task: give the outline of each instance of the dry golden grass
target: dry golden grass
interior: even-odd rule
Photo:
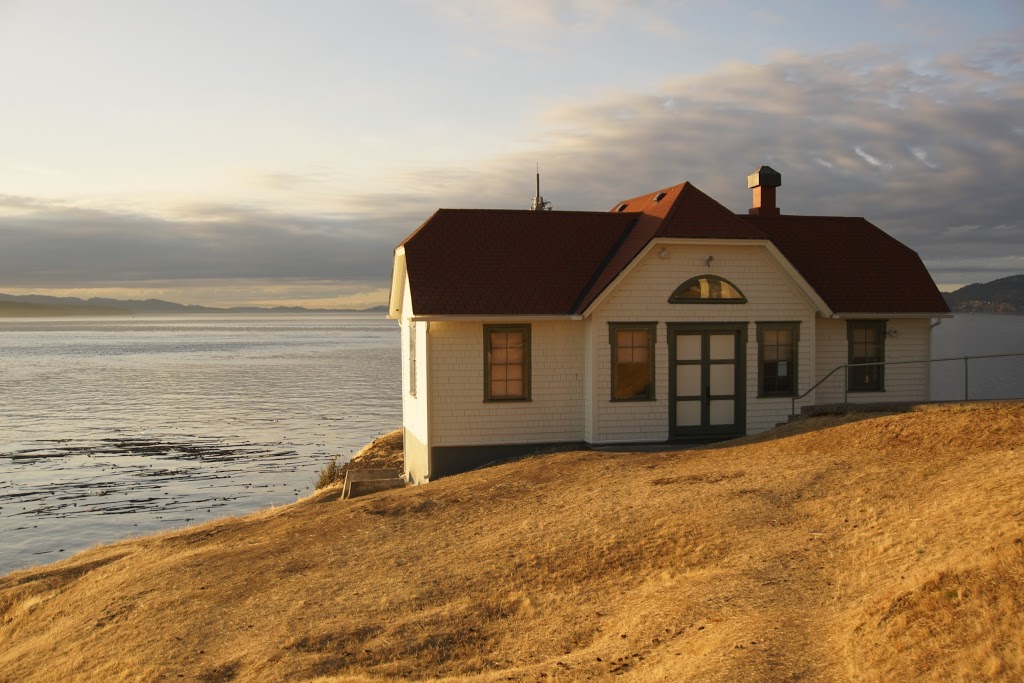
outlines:
[[[1024,680],[1024,404],[997,403],[924,408],[908,414],[818,418],[715,448],[665,453],[558,452],[409,488],[345,502],[333,486],[291,506],[94,549],[59,563],[0,577],[0,681],[335,681],[432,680],[455,681],[951,681]]]

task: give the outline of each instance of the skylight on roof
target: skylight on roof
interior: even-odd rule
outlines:
[[[666,192],[659,192],[654,198],[654,203],[658,203],[659,202],[666,196]]]
[[[618,212],[622,212],[627,208],[628,204],[624,203],[623,203],[615,210]]]

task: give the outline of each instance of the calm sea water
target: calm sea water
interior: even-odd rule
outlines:
[[[942,358],[998,354],[1024,353],[1024,315],[959,314],[950,319],[945,319],[933,332],[932,358]],[[1024,356],[968,360],[966,381],[969,399],[995,399],[1024,398]],[[963,400],[965,396],[964,360],[932,363],[931,380],[932,400]]]
[[[348,456],[374,437],[401,426],[399,333],[397,324],[377,316],[344,315],[204,316],[0,320],[0,573],[61,558],[97,543],[291,502],[311,491],[318,472],[335,453]]]
[[[309,493],[320,469],[335,452],[346,457],[377,435],[401,426],[399,333],[396,323],[376,317],[337,315],[232,316],[0,320],[0,572],[58,559],[94,544],[293,501]],[[959,315],[935,328],[933,357],[1024,352],[1024,316]],[[1024,398],[1024,357],[970,361],[970,398]],[[963,398],[963,362],[959,361],[933,367],[933,399],[956,400]]]

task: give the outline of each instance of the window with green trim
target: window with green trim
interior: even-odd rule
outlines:
[[[654,399],[654,354],[657,323],[609,323],[612,375],[612,401],[649,400]]]
[[[530,325],[484,325],[485,375],[484,395],[486,401],[524,401],[530,399]]]
[[[849,320],[848,325],[849,364],[854,365],[866,363],[881,363],[886,359],[884,346],[887,320]],[[848,368],[848,386],[850,391],[884,391],[884,365],[867,365]]]
[[[742,304],[748,301],[740,290],[734,284],[723,278],[710,274],[706,274],[689,279],[680,285],[668,299],[669,303],[679,304],[690,303],[723,303]]]
[[[758,322],[757,328],[759,363],[759,397],[781,396],[792,396],[797,393],[798,383],[798,364],[799,322]]]

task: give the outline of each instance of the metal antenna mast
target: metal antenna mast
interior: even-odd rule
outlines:
[[[551,202],[544,200],[540,193],[540,184],[539,163],[537,164],[536,183],[536,193],[531,206],[531,210],[537,211],[552,210]]]

